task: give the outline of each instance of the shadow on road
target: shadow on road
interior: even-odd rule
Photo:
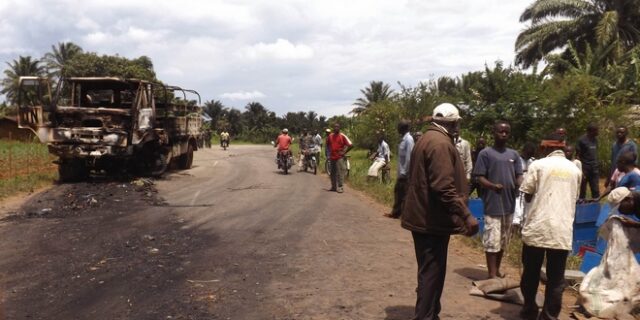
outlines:
[[[473,281],[487,279],[487,273],[486,269],[475,268],[471,267],[462,267],[464,268],[459,268],[454,270],[454,272],[461,276],[462,276],[469,279]]]
[[[388,320],[401,320],[412,319],[414,316],[415,306],[390,306],[385,309],[386,317],[383,319]]]

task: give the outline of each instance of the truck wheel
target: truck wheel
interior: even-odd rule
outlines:
[[[192,167],[193,159],[193,154],[194,152],[192,144],[188,144],[187,152],[179,157],[179,159],[178,164],[179,168],[184,170],[189,169]]]
[[[154,162],[150,164],[149,173],[149,174],[154,177],[158,177],[162,176],[167,169],[168,167],[168,161],[167,156],[161,153],[158,153],[155,158],[150,161]]]
[[[82,161],[78,160],[67,160],[62,162],[58,164],[59,181],[64,183],[69,182],[77,182],[85,180],[88,176],[88,171],[85,165]]]

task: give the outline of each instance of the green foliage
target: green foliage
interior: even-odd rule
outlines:
[[[60,77],[62,75],[62,71],[66,68],[70,60],[78,54],[83,52],[83,49],[77,45],[71,42],[62,42],[57,44],[57,46],[53,45],[51,46],[52,51],[45,54],[42,60],[46,65],[48,72],[56,77]]]
[[[359,98],[354,102],[354,106],[356,106],[352,111],[353,114],[357,115],[361,114],[369,109],[373,104],[391,99],[394,95],[394,90],[391,89],[389,84],[387,84],[381,81],[371,81],[368,87],[360,90],[363,96],[364,97]]]
[[[397,104],[387,101],[382,101],[371,105],[366,112],[357,117],[357,120],[354,125],[350,137],[357,146],[363,148],[372,150],[377,147],[378,136],[383,136],[389,145],[393,146],[399,143],[399,137],[396,129],[400,114]]]
[[[640,0],[623,0],[619,1],[601,0],[535,0],[523,13],[520,18],[520,22],[531,22],[530,26],[520,33],[515,44],[517,53],[515,62],[525,67],[535,64],[544,58],[544,56],[557,49],[566,49],[570,41],[574,41],[578,46],[579,51],[584,51],[586,45],[605,47],[612,44],[617,48],[609,53],[614,58],[640,43]]]
[[[4,70],[5,78],[3,78],[1,83],[2,87],[0,93],[5,95],[9,103],[16,105],[18,98],[18,94],[19,78],[22,76],[44,76],[45,70],[40,61],[36,60],[29,56],[20,56],[19,58],[7,64],[9,68]]]
[[[90,51],[89,53],[77,53],[69,60],[65,70],[63,70],[63,76],[68,77],[110,77],[133,78],[152,81],[157,81],[152,62],[148,57],[144,56],[134,59],[129,59],[119,56],[99,55]]]

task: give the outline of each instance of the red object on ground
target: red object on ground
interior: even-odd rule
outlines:
[[[592,246],[581,246],[579,249],[577,256],[582,257],[583,257],[586,251],[592,252],[596,252],[596,248]]]

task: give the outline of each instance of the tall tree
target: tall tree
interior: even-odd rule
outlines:
[[[578,51],[583,51],[584,45],[589,44],[593,46],[607,46],[614,41],[620,48],[615,52],[619,53],[640,43],[640,1],[636,0],[537,0],[523,12],[520,18],[520,22],[531,22],[530,26],[520,33],[516,41],[515,46],[517,53],[515,63],[528,67],[538,62],[547,54],[557,49],[565,49],[570,41],[574,41],[577,46]]]
[[[83,52],[82,48],[72,42],[61,42],[56,45],[52,45],[52,51],[45,54],[42,60],[44,62],[49,73],[57,77],[61,76],[63,71],[71,59],[78,54]]]
[[[4,71],[5,77],[2,81],[2,89],[0,93],[4,94],[9,102],[12,104],[17,104],[19,80],[20,76],[43,76],[45,69],[38,60],[34,60],[31,56],[20,56],[18,59],[14,60],[10,63],[6,62],[9,68]]]
[[[387,84],[381,81],[371,81],[368,87],[360,90],[360,91],[364,97],[359,98],[354,102],[355,108],[351,112],[357,115],[361,114],[369,108],[372,104],[388,100],[394,96],[394,90],[391,89],[389,84]]]

